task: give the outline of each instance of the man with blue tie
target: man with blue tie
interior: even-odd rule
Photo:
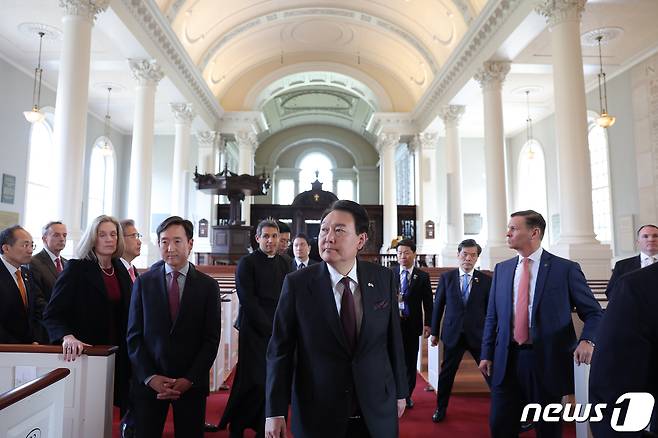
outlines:
[[[441,339],[445,347],[437,387],[437,408],[432,418],[432,422],[441,422],[445,418],[453,383],[464,353],[468,350],[475,362],[479,364],[483,329],[492,278],[474,268],[482,249],[474,239],[466,239],[459,244],[458,249],[459,268],[442,274],[437,287],[431,325],[431,342],[433,346],[438,345],[439,339],[438,335],[442,319]],[[488,384],[490,378],[485,377]]]
[[[560,403],[562,396],[574,393],[573,362],[589,364],[594,348],[593,342],[602,313],[600,306],[594,297],[578,264],[550,253],[540,248],[546,225],[544,218],[532,209],[513,213],[508,224],[507,239],[508,247],[517,251],[518,256],[495,265],[483,335],[480,369],[485,375],[491,376],[491,397],[490,430],[493,438],[508,438],[518,436],[522,409],[526,403],[538,403],[544,406],[550,403]],[[537,437],[561,437],[561,422],[540,422],[536,424]],[[585,326],[579,339],[575,335],[571,312],[574,306]]]

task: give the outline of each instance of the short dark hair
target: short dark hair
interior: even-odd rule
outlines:
[[[364,207],[354,201],[344,200],[337,200],[327,209],[321,215],[321,223],[327,215],[334,211],[343,211],[352,215],[355,223],[355,229],[358,235],[364,233],[368,234],[369,230],[369,217],[367,212]]]
[[[184,229],[186,235],[189,241],[193,238],[193,234],[194,228],[192,222],[179,216],[170,216],[160,223],[156,230],[158,241],[160,240],[160,234],[164,231],[169,227],[173,225],[181,225]]]
[[[458,246],[458,253],[461,253],[462,249],[465,248],[469,248],[476,247],[477,249],[477,255],[480,256],[482,249],[480,245],[473,239],[466,239],[462,241],[461,241],[459,245]]]
[[[278,229],[279,229],[279,233],[290,233],[291,231],[290,227],[285,223],[281,221],[277,221]]]
[[[14,233],[18,230],[23,230],[24,228],[19,225],[14,225],[5,229],[0,232],[0,254],[4,254],[4,249],[3,251],[2,246],[6,244],[12,247],[16,243],[17,239]]]
[[[401,246],[405,246],[410,248],[412,252],[414,252],[415,253],[417,248],[415,243],[413,240],[409,239],[403,239],[397,243],[397,248],[399,248]]]
[[[306,241],[307,245],[311,246],[311,242],[309,238],[306,234],[302,233],[298,233],[298,234],[294,236],[293,241],[294,244],[294,240],[298,238],[303,239]]]
[[[639,238],[640,233],[642,229],[646,227],[650,227],[658,229],[658,226],[657,226],[653,224],[644,224],[637,229],[636,236]]]
[[[525,219],[526,226],[530,228],[539,228],[540,232],[540,239],[543,239],[544,233],[546,228],[546,224],[545,220],[541,214],[533,210],[526,210],[522,211],[518,211],[511,214],[511,217],[518,217],[516,216],[524,217]]]
[[[279,226],[275,220],[271,219],[264,219],[258,223],[256,230],[256,234],[255,235],[260,237],[262,232],[262,229],[266,227],[270,227],[275,228],[278,230],[280,230]]]

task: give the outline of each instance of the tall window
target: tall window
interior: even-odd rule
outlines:
[[[99,137],[96,141],[92,149],[89,173],[88,222],[92,221],[96,217],[102,214],[112,215],[113,211],[114,183],[115,173],[115,156],[111,141],[103,137]]]
[[[548,220],[546,188],[545,159],[543,149],[537,140],[531,139],[522,147],[518,160],[517,185],[517,201],[516,210],[526,210],[531,209],[540,213]],[[550,241],[547,238],[545,242]]]
[[[609,178],[608,151],[608,144],[606,130],[593,123],[590,127],[588,138],[590,157],[592,184],[592,203],[594,230],[598,240],[609,244],[612,240],[611,217],[612,216],[610,195]]]
[[[35,242],[39,241],[41,227],[50,220],[60,219],[52,216],[54,211],[54,195],[53,184],[55,177],[52,164],[52,160],[54,145],[51,126],[47,120],[32,124],[30,135],[29,156],[24,224],[25,228],[31,233],[34,238]]]
[[[301,170],[299,176],[299,188],[300,192],[311,190],[311,184],[316,178],[316,172],[318,172],[318,180],[323,183],[323,190],[333,192],[333,174],[332,170],[333,166],[331,160],[324,154],[320,152],[311,152],[304,157],[300,162],[299,167]]]
[[[344,200],[354,200],[354,181],[342,179],[337,181],[337,187],[336,194],[339,199]]]
[[[290,179],[282,179],[278,181],[277,188],[277,198],[278,204],[283,205],[288,205],[292,204],[295,196],[294,187],[294,180]]]

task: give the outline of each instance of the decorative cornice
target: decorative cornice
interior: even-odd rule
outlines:
[[[203,78],[198,68],[192,61],[168,22],[154,1],[128,0],[114,0],[112,8],[119,14],[125,11],[151,40],[161,55],[155,57],[160,60],[163,65],[167,65],[168,76],[179,88],[183,94],[195,104],[195,108],[209,125],[213,126],[223,113],[223,109]],[[125,22],[128,17],[124,14],[119,18],[123,18]]]
[[[93,23],[99,13],[103,12],[108,6],[111,0],[59,0],[59,6],[65,10],[66,15],[77,16],[86,18]]]
[[[410,143],[410,149],[416,151],[419,147],[422,151],[422,149],[427,149],[435,146],[439,138],[439,134],[435,132],[425,132],[418,134],[414,135]]]
[[[164,73],[157,61],[146,59],[129,59],[128,61],[131,72],[135,80],[142,86],[157,85],[164,76]]]
[[[222,132],[227,133],[233,133],[241,131],[248,131],[250,130],[257,134],[267,130],[268,128],[267,122],[262,111],[236,111],[234,112],[225,112],[222,116],[219,122],[219,127]]]
[[[442,107],[439,111],[439,116],[443,121],[445,125],[453,124],[456,126],[461,118],[465,111],[465,106],[461,105],[447,105]]]
[[[186,124],[191,124],[196,115],[196,114],[191,103],[170,103],[170,108],[172,112],[177,123]]]
[[[500,87],[506,76],[509,72],[511,67],[511,62],[491,61],[487,61],[483,65],[474,75],[474,79],[478,82],[483,89],[490,87]]]
[[[176,1],[172,2],[168,9],[166,13],[166,17],[171,23],[176,17],[180,9],[184,4],[187,0],[174,0]]]
[[[211,130],[206,131],[200,131],[196,133],[197,141],[200,148],[213,148],[218,141],[220,137],[219,132]]]
[[[397,147],[400,141],[400,133],[382,133],[377,136],[376,150],[381,154],[387,149]]]
[[[246,148],[251,151],[255,151],[258,145],[257,137],[255,133],[246,131],[238,131],[235,135],[238,144],[238,148],[241,150]]]
[[[585,4],[587,0],[542,0],[540,4],[536,7],[536,12],[547,18],[547,22],[551,27],[566,21],[576,21],[580,22],[582,14],[585,8]]]

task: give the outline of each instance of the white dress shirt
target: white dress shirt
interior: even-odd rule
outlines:
[[[471,289],[472,288],[473,280],[474,269],[469,272],[464,271],[460,266],[459,268],[459,272],[460,290],[460,294],[463,290],[466,273],[467,274],[469,275],[468,284],[468,289],[466,298],[467,300],[470,295]]]
[[[353,267],[347,275],[350,279],[351,291],[353,295],[357,328],[357,336],[359,335],[363,316],[362,305],[362,300],[361,293],[358,282],[356,259]],[[343,286],[340,282],[344,276],[331,266],[332,265],[327,264],[328,269],[330,276],[331,284],[334,295],[337,311],[340,316],[342,295],[344,291]]]
[[[0,255],[0,258],[9,272],[17,287],[20,291],[20,289],[16,275],[16,271],[19,269],[15,267],[4,258],[4,255]]]
[[[646,254],[642,252],[640,252],[641,269],[642,268],[649,266],[654,263],[658,260],[658,255],[652,256]]]
[[[530,278],[528,306],[529,327],[533,327],[532,312],[534,299],[534,295],[537,277],[540,266],[540,261],[543,250],[541,247],[527,257],[531,260],[529,267]],[[513,315],[516,314],[516,307],[518,296],[518,292],[522,270],[522,263],[524,258],[519,253],[517,265],[514,276],[513,299]],[[512,321],[514,320],[514,315]]]
[[[186,277],[188,273],[190,264],[186,263],[183,268],[178,271],[180,275],[178,276],[177,280],[179,288],[179,299],[183,300],[182,299]],[[164,263],[167,282],[166,283],[168,288],[171,281],[174,269],[166,263]]]

